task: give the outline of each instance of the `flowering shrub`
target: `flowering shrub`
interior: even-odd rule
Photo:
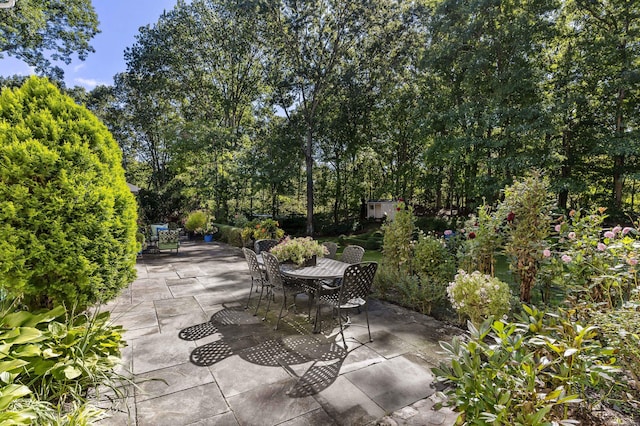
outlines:
[[[541,277],[548,285],[552,283],[569,291],[574,302],[599,303],[608,308],[619,306],[628,300],[632,289],[637,287],[637,263],[640,244],[636,239],[636,229],[617,226],[609,230],[602,232],[602,223],[606,217],[603,208],[587,215],[572,211],[568,218],[562,218],[555,226],[554,244],[542,251],[546,259],[541,268]]]
[[[497,278],[486,275],[478,271],[468,274],[463,270],[459,270],[453,281],[447,288],[447,292],[449,299],[461,318],[468,317],[473,324],[478,325],[485,319],[492,315],[499,317],[509,312],[510,306],[510,291],[508,285]]]
[[[272,219],[265,219],[260,221],[253,221],[247,222],[241,233],[243,240],[247,241],[250,239],[258,240],[259,239],[279,239],[283,237],[285,233],[279,226],[279,222]]]
[[[315,255],[322,257],[328,253],[328,249],[318,242],[310,237],[293,238],[287,237],[269,251],[276,256],[280,262],[282,262],[290,260],[296,264],[301,265],[308,259]]]

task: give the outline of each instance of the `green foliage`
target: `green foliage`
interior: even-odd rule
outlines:
[[[450,301],[453,306],[458,312],[460,318],[468,317],[472,323],[476,326],[491,316],[495,316],[499,317],[508,313],[510,309],[510,291],[508,285],[497,278],[486,275],[478,271],[469,274],[461,269],[447,288],[447,292]]]
[[[398,201],[394,220],[386,222],[381,229],[384,233],[383,244],[383,250],[384,262],[387,266],[399,269],[409,267],[410,270],[411,252],[411,243],[415,229],[415,219],[411,206],[405,206],[404,201]]]
[[[414,300],[409,306],[417,306],[420,312],[430,314],[432,308],[437,304],[442,304],[446,297],[446,289],[456,270],[456,263],[455,258],[448,250],[441,240],[430,236],[420,235],[413,247],[413,261],[412,259],[413,270],[419,279],[419,286],[411,293],[415,293]]]
[[[262,220],[256,220],[248,222],[242,230],[242,237],[243,241],[248,241],[251,239],[255,240],[262,239],[281,239],[284,235],[284,231],[279,226],[279,222],[273,219],[266,219]]]
[[[617,349],[617,358],[620,365],[635,383],[640,382],[640,310],[638,310],[640,304],[636,302],[623,308],[608,312],[595,312],[592,318],[592,323],[598,327],[601,332],[600,338],[603,344]],[[640,389],[636,389],[636,400],[640,395]]]
[[[501,229],[505,219],[496,214],[492,214],[490,206],[484,205],[478,208],[477,212],[477,216],[472,216],[465,224],[465,228],[466,232],[469,237],[463,241],[457,254],[460,259],[460,268],[467,270],[477,270],[484,274],[495,275],[495,255],[502,246],[504,242],[504,235]]]
[[[198,210],[189,214],[185,222],[185,227],[188,231],[201,233],[204,232],[209,223],[209,217],[204,211]]]
[[[622,306],[625,301],[629,300],[632,290],[638,286],[637,278],[640,243],[637,239],[638,232],[633,228],[617,226],[610,230],[602,230],[602,224],[606,217],[603,213],[606,210],[602,208],[584,216],[580,211],[572,211],[568,218],[560,217],[555,227],[556,232],[553,236],[552,243],[546,251],[548,255],[541,267],[541,280],[552,283],[568,292],[574,303],[599,304],[600,309],[609,309]]]
[[[467,342],[456,336],[451,343],[441,342],[441,346],[451,358],[449,364],[443,363],[437,368],[432,369],[438,380],[451,386],[443,397],[447,398],[446,404],[452,406],[460,412],[458,422],[468,424],[494,424],[547,425],[551,422],[570,419],[578,413],[578,409],[585,407],[589,409],[605,396],[606,389],[598,395],[599,386],[605,383],[612,383],[618,370],[614,366],[613,349],[602,347],[598,341],[595,327],[585,326],[568,317],[562,312],[558,315],[549,315],[525,305],[518,323],[488,320],[477,328],[469,323],[470,336]]]
[[[287,237],[269,251],[277,257],[280,262],[289,261],[289,260],[298,265],[302,265],[305,261],[313,256],[323,257],[327,253],[327,249],[320,242],[309,237],[303,237],[293,238]]]
[[[238,247],[243,247],[242,229],[233,226],[215,223],[217,224],[213,224],[218,228],[220,234],[219,239],[223,242]]]
[[[394,267],[389,267],[383,263],[379,267],[374,278],[374,282],[373,291],[377,297],[414,309],[420,313],[428,314],[431,309],[433,304],[432,297],[438,298],[437,292],[431,292],[431,282],[426,282],[424,286],[421,284],[420,279],[417,275],[407,274],[405,270],[401,271]]]
[[[44,79],[32,77],[19,89],[2,91],[0,98],[0,266],[0,286],[11,296],[24,298],[24,302],[32,306],[49,306],[60,303],[81,308],[97,301],[106,301],[114,297],[134,279],[137,248],[136,202],[126,184],[122,167],[120,150],[105,126],[85,108],[77,105]]]
[[[17,1],[15,7],[8,9],[2,9],[2,18],[0,22],[0,52],[13,56],[24,61],[30,66],[34,67],[39,74],[44,74],[62,80],[63,74],[62,69],[51,64],[51,59],[69,64],[75,53],[83,61],[89,53],[94,51],[89,42],[98,32],[98,18],[90,0],[72,0],[62,3]],[[0,53],[0,60],[4,56]]]
[[[551,223],[550,215],[553,203],[548,189],[549,185],[547,179],[543,178],[537,171],[531,175],[515,182],[504,190],[505,198],[499,205],[496,214],[506,222],[507,240],[505,244],[505,253],[510,257],[511,267],[517,277],[520,287],[520,299],[524,302],[529,302],[531,298],[531,291],[535,283],[538,272],[539,264],[543,258],[543,251],[545,247],[545,240],[549,234]]]
[[[104,312],[90,317],[85,314],[68,315],[62,306],[34,313],[14,309],[15,304],[2,309],[0,320],[0,339],[3,343],[0,353],[0,424],[88,424],[100,418],[102,411],[87,405],[87,393],[99,386],[116,387],[121,377],[113,371],[119,361],[120,349],[124,344],[121,337],[122,327],[109,325],[109,312]]]

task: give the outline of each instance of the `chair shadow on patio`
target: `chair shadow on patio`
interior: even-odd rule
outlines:
[[[242,359],[257,365],[285,368],[289,373],[299,378],[287,393],[292,398],[306,397],[317,393],[328,387],[337,379],[342,364],[348,353],[346,349],[336,344],[335,339],[339,334],[329,337],[319,334],[304,334],[286,335],[282,333],[274,333],[270,327],[245,310],[240,307],[225,308],[214,314],[208,322],[184,328],[179,333],[180,339],[193,341],[216,334],[221,334],[220,339],[195,348],[190,355],[190,361],[196,366],[210,366],[236,354]],[[290,366],[303,364],[312,363],[299,377]]]

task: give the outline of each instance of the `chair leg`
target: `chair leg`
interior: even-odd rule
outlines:
[[[369,338],[369,342],[373,342],[371,335],[369,322],[368,313],[368,304],[366,304],[365,303],[364,308],[367,324]]]
[[[247,303],[245,307],[245,310],[249,308],[249,304],[254,285],[254,280],[252,276],[251,278],[251,286],[249,294],[247,301]],[[257,287],[256,285],[256,289],[257,291]]]
[[[261,301],[261,300],[263,296],[264,288],[266,286],[262,285],[261,288],[259,299],[255,310],[254,315],[255,316],[257,315],[258,311]],[[257,287],[256,285],[256,289],[257,291]]]
[[[281,306],[280,312],[278,316],[278,317],[274,330],[277,330],[279,325],[280,320],[282,317],[282,313],[286,304],[286,293],[284,293],[283,296],[283,302]]]
[[[345,349],[348,349],[348,346],[347,346],[345,337],[343,332],[342,315],[341,309],[338,306],[338,314],[340,331],[344,345]]]
[[[266,320],[267,315],[269,311],[272,297],[269,297],[269,295],[270,291],[272,296],[273,294],[272,290],[271,292],[271,287],[268,287],[267,290],[267,298],[268,302],[266,311],[264,316],[262,319],[262,320]]]

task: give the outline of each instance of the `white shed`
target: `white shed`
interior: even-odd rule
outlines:
[[[370,219],[382,219],[386,217],[387,220],[393,220],[396,212],[397,202],[388,200],[369,200],[367,203],[367,217]]]

